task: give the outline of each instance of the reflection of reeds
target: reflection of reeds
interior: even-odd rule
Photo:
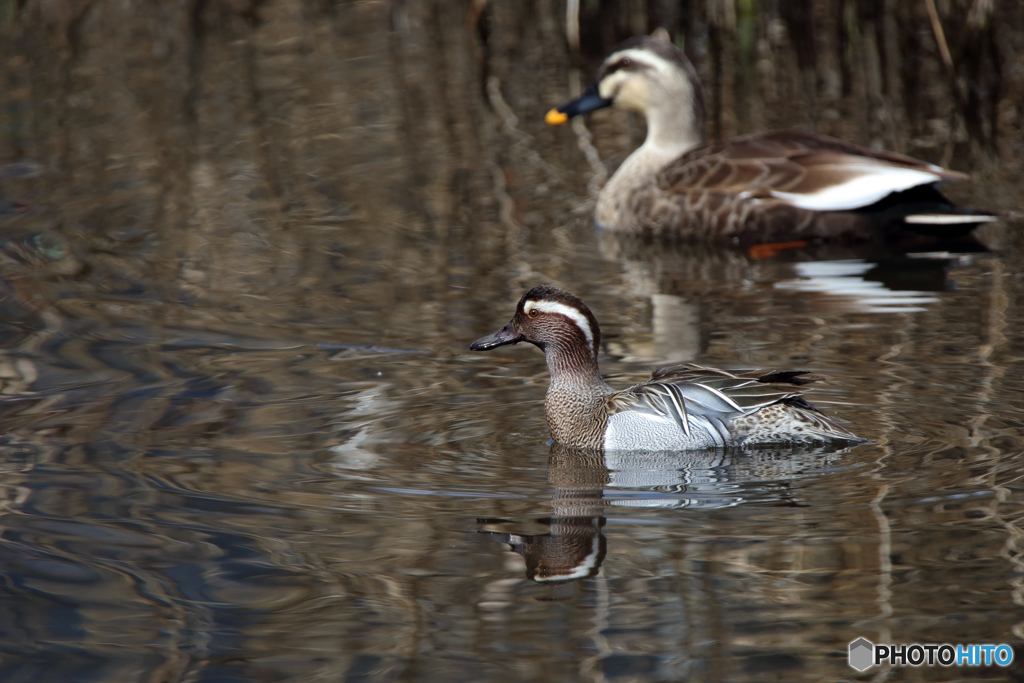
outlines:
[[[952,68],[953,62],[934,0],[926,0],[926,4],[932,28],[943,62],[947,68]]]

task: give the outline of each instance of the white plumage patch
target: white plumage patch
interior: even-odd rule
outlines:
[[[996,216],[979,214],[912,214],[904,217],[904,222],[911,224],[942,225],[973,224],[990,222],[994,222],[1000,219]]]
[[[529,314],[531,310],[537,310],[543,313],[554,313],[564,315],[574,322],[583,332],[588,341],[591,351],[594,345],[594,337],[590,324],[585,315],[575,308],[558,302],[548,301],[539,301],[529,300],[524,305],[524,313]]]
[[[860,164],[844,164],[844,171],[859,171],[860,175],[853,176],[844,182],[826,187],[814,193],[791,193],[773,190],[772,196],[782,199],[795,206],[806,209],[820,211],[837,211],[850,210],[871,205],[892,193],[906,190],[917,186],[929,184],[942,180],[938,174],[916,169],[902,168],[868,161]]]
[[[690,416],[689,420],[691,429],[689,434],[684,433],[677,421],[664,416],[633,410],[628,410],[611,415],[605,432],[604,445],[606,451],[622,450],[626,451],[635,450],[664,451],[725,446],[728,435],[724,435],[703,416],[699,415]]]

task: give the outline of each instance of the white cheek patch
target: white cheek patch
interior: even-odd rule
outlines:
[[[648,77],[638,73],[636,69],[652,69],[660,72],[661,80],[674,78],[674,67],[650,52],[638,50],[627,50],[613,54],[605,60],[605,64],[612,64],[626,56],[637,65],[631,69],[620,69],[606,76],[598,85],[599,94],[606,99],[615,99],[615,107],[642,112],[650,107],[647,82]]]
[[[574,322],[581,329],[589,343],[589,348],[592,350],[594,346],[594,336],[590,324],[585,315],[575,308],[558,302],[546,301],[531,301],[524,303],[524,311],[527,315],[533,310],[537,310],[543,313],[552,313],[564,315]]]
[[[598,85],[598,91],[601,97],[607,99],[613,99],[617,93],[621,86],[621,82],[623,79],[622,71],[618,71],[604,78]]]

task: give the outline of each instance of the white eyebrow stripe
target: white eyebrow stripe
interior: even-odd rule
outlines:
[[[575,322],[585,335],[589,343],[589,347],[592,351],[594,347],[594,336],[589,322],[586,317],[577,309],[558,302],[548,301],[536,301],[530,300],[525,303],[524,310],[527,314],[534,309],[547,313],[554,313],[563,315]]]

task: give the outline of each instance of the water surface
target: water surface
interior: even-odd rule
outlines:
[[[623,680],[809,681],[862,678],[846,665],[846,645],[861,635],[875,642],[1018,643],[1024,634],[1021,586],[1024,424],[1023,258],[1014,218],[985,235],[992,252],[920,255],[828,249],[758,259],[726,249],[636,244],[592,229],[593,190],[642,134],[637,123],[614,111],[592,116],[589,131],[543,128],[542,112],[565,99],[618,32],[647,29],[583,12],[584,53],[571,56],[563,35],[564,8],[542,1],[517,10],[498,3],[301,3],[131,6],[120,3],[0,3],[7,89],[0,94],[0,436],[0,673],[5,681]],[[930,41],[925,15],[849,16],[845,47],[833,45],[836,16],[694,14],[685,37],[709,88],[716,134],[798,125],[916,155],[974,174],[953,191],[958,200],[1010,212],[1020,208],[1020,74],[1012,68],[1021,11],[1004,7],[982,29],[945,7],[950,46],[975,88],[959,97]],[[605,458],[549,445],[542,405],[547,379],[542,353],[527,345],[474,354],[467,343],[505,324],[523,290],[542,282],[567,287],[588,301],[603,326],[602,368],[616,387],[640,380],[659,364],[687,361],[727,368],[801,368],[828,376],[810,398],[871,443],[844,449],[784,449]],[[932,668],[891,670],[891,680],[1006,680],[1013,671]],[[812,41],[796,39],[801,20],[813,23]]]

